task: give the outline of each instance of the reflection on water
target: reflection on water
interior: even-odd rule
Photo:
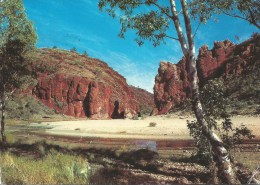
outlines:
[[[136,140],[135,142],[135,146],[139,149],[148,149],[153,151],[157,151],[157,145],[156,141],[144,140]]]

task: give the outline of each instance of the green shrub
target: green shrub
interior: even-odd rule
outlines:
[[[246,138],[251,139],[254,137],[251,130],[249,130],[246,126],[242,124],[239,128],[233,128],[233,123],[232,123],[229,115],[226,110],[226,105],[228,100],[225,96],[225,90],[223,82],[220,78],[216,80],[212,80],[207,83],[203,88],[201,92],[201,100],[204,112],[207,125],[209,129],[219,133],[222,140],[225,146],[228,150],[230,152],[232,148],[236,145],[240,143],[242,138]],[[196,159],[201,163],[206,164],[213,163],[214,154],[213,153],[209,142],[202,132],[202,128],[200,124],[197,123],[197,121],[188,121],[187,125],[191,135],[194,139],[196,144],[196,150],[194,155],[194,159]],[[218,124],[217,120],[221,120],[221,124]]]
[[[53,115],[54,113],[54,111],[49,108],[41,103],[41,102],[36,100],[36,99],[31,96],[27,95],[23,96],[15,96],[7,101],[6,109],[8,118],[15,118],[19,119],[28,120],[37,115],[43,116],[48,115]]]

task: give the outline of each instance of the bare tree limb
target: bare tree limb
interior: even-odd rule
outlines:
[[[169,38],[174,40],[179,41],[179,39],[171,36],[165,35],[166,38]]]
[[[201,24],[201,22],[200,22],[197,27],[194,33],[193,38],[194,39]]]

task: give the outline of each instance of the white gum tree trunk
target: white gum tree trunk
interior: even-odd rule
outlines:
[[[195,50],[194,39],[192,33],[191,25],[186,0],[181,0],[182,9],[182,13],[184,17],[185,26],[186,30],[186,36],[188,41],[188,45],[187,43],[182,30],[179,19],[177,10],[176,9],[176,5],[175,0],[170,0],[172,16],[172,19],[174,23],[176,31],[177,31],[178,37],[183,53],[186,58],[188,74],[189,79],[191,83],[191,87],[190,88],[192,93],[193,107],[194,112],[198,123],[202,126],[203,132],[209,141],[212,146],[214,153],[218,159],[219,169],[224,178],[225,182],[231,184],[237,184],[238,182],[236,179],[229,156],[228,152],[224,146],[223,141],[211,130],[209,130],[206,122],[204,117],[203,110],[201,102],[199,98],[199,92],[198,79],[196,65]]]

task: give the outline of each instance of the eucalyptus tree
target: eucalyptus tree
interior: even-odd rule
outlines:
[[[37,38],[32,22],[28,20],[23,4],[23,0],[2,0],[0,3],[0,97],[1,119],[1,132],[2,140],[3,144],[6,144],[5,127],[5,120],[6,102],[9,97],[21,86],[30,73],[28,62],[25,58],[27,53],[30,49],[34,48]]]
[[[127,30],[131,30],[136,31],[136,36],[135,40],[139,46],[143,44],[145,40],[151,41],[155,47],[161,43],[165,43],[168,38],[179,42],[181,48],[186,60],[188,76],[191,83],[190,88],[192,95],[192,100],[193,108],[198,124],[200,124],[204,134],[209,141],[216,156],[217,156],[218,160],[219,169],[226,183],[234,184],[238,182],[234,173],[228,152],[219,136],[214,133],[208,126],[204,114],[199,94],[198,78],[197,74],[195,48],[194,40],[198,26],[197,27],[195,31],[193,30],[191,22],[195,16],[199,16],[198,25],[199,25],[211,16],[215,10],[208,9],[206,10],[203,9],[204,3],[192,4],[193,1],[189,1],[189,5],[186,0],[181,0],[177,2],[173,0],[99,0],[99,7],[101,11],[106,11],[111,16],[120,18],[121,29],[119,35],[123,39]],[[211,3],[212,7],[217,1],[205,1],[205,3]],[[176,37],[170,34],[176,32]],[[243,13],[244,9],[238,9]],[[222,10],[221,5],[218,10]],[[193,7],[191,12],[189,7]],[[199,14],[204,12],[203,16]],[[228,11],[234,10],[236,12],[235,8]],[[251,20],[248,22],[253,23]]]

